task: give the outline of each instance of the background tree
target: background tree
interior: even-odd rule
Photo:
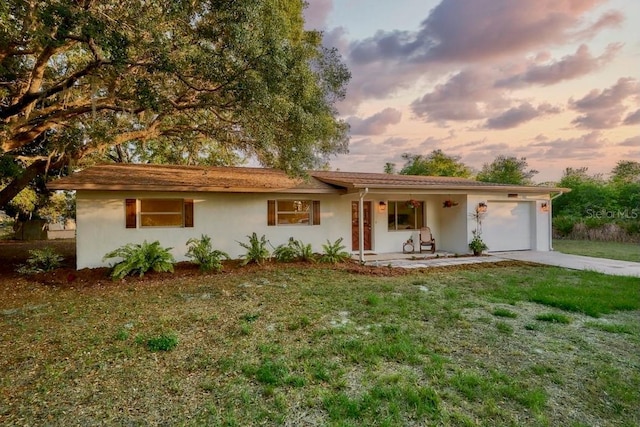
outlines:
[[[589,175],[587,166],[580,168],[566,168],[561,179],[558,183],[558,186],[564,188],[570,188],[571,192],[564,194],[553,202],[553,210],[554,216],[569,216],[575,218],[585,217],[588,210],[598,210],[603,209],[606,205],[612,201],[610,189],[606,187],[606,182],[600,174]]]
[[[426,156],[406,153],[401,156],[405,160],[405,164],[399,174],[408,175],[442,176],[461,177],[467,178],[471,176],[472,172],[470,168],[460,161],[460,156],[450,156],[446,154],[438,148]]]
[[[525,157],[519,159],[515,157],[511,156],[498,155],[493,162],[484,164],[481,170],[476,177],[477,181],[496,183],[520,185],[528,185],[532,184],[532,177],[539,172],[533,169],[527,170],[528,165]]]
[[[386,162],[384,166],[384,173],[389,174],[395,174],[396,172],[396,167],[395,163],[390,162]]]
[[[344,96],[349,74],[335,50],[322,48],[320,33],[304,31],[301,0],[223,0],[212,2],[201,0],[132,1],[100,0],[10,0],[0,4],[0,156],[8,157],[22,170],[0,192],[0,208],[28,184],[49,170],[93,156],[99,160],[168,162],[191,164],[234,164],[248,156],[266,165],[297,173],[325,162],[329,155],[347,150],[347,124],[337,119],[334,103]]]
[[[633,162],[621,161],[612,171],[610,180],[605,180],[601,174],[589,175],[587,167],[577,168],[567,168],[558,184],[559,187],[570,188],[571,192],[564,194],[553,202],[553,224],[557,235],[564,237],[582,238],[608,240],[623,240],[636,241],[640,240],[640,182],[631,180],[632,174],[628,173],[629,169],[633,170]]]
[[[617,162],[611,173],[611,179],[613,182],[624,183],[640,182],[640,162],[634,161],[622,160]]]

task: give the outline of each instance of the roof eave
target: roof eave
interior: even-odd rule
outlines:
[[[294,193],[317,194],[340,194],[345,192],[341,190],[326,188],[272,188],[232,187],[172,186],[127,185],[102,185],[90,184],[68,185],[50,183],[47,188],[54,190],[101,191],[125,191],[129,192],[133,191],[156,192],[180,192],[211,193]]]
[[[507,192],[514,193],[566,193],[572,191],[567,188],[545,187],[511,186],[490,186],[482,185],[478,186],[472,185],[438,184],[416,185],[407,185],[403,186],[395,184],[386,185],[382,184],[354,184],[349,187],[354,190],[360,190],[368,187],[369,192],[400,190],[425,191],[431,191],[435,190],[448,191],[454,190],[463,191]]]

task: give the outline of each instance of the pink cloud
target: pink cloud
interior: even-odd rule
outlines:
[[[579,46],[575,54],[565,56],[559,60],[550,64],[540,65],[533,64],[523,73],[514,75],[507,78],[496,83],[498,87],[517,87],[529,83],[548,85],[554,84],[564,80],[573,79],[587,74],[607,64],[622,48],[622,44],[612,44],[608,45],[603,54],[598,57],[593,57],[590,52],[587,46],[583,44]]]
[[[447,121],[460,121],[481,119],[485,117],[485,105],[504,105],[505,102],[501,94],[494,90],[494,77],[491,71],[476,69],[466,69],[454,75],[445,83],[436,86],[433,91],[426,94],[411,104],[412,110],[415,114],[429,122],[439,122],[443,124]]]
[[[513,63],[522,62],[522,56],[537,50],[544,49],[591,37],[601,30],[620,23],[623,16],[617,12],[602,13],[594,24],[585,23],[586,16],[601,4],[603,0],[551,0],[529,1],[497,0],[444,0],[429,12],[417,31],[398,30],[377,32],[372,37],[347,43],[346,33],[328,35],[334,45],[339,45],[353,76],[349,85],[347,99],[339,105],[341,111],[353,112],[360,103],[369,98],[381,99],[402,88],[408,88],[419,79],[430,78],[436,79],[451,71],[452,63],[466,68],[496,66],[496,80],[506,86],[523,86],[528,83],[549,84],[581,76],[593,71],[605,64],[617,53],[620,46],[612,43],[600,57],[593,57],[586,46],[580,47],[575,53],[550,64],[543,64],[550,53],[543,51],[528,68],[509,71],[498,60],[508,59]],[[468,117],[483,118],[472,103],[460,103],[458,113],[440,103],[441,108],[430,114],[417,101],[413,106],[418,115],[431,121],[439,121],[442,117],[455,120],[464,120]],[[428,95],[422,102],[428,105],[431,101]]]
[[[633,124],[635,112],[623,119],[628,107],[624,103],[630,98],[637,103],[640,91],[640,82],[632,78],[620,78],[614,85],[609,88],[602,90],[595,89],[591,91],[586,95],[578,100],[570,99],[569,104],[570,108],[583,114],[575,118],[572,123],[581,128],[596,129],[603,129],[612,128],[622,124]]]
[[[384,133],[390,125],[398,124],[401,120],[402,114],[400,111],[392,108],[387,108],[367,118],[363,119],[356,117],[350,117],[347,121],[351,127],[351,134],[356,135],[379,135]]]
[[[373,37],[352,43],[351,58],[355,63],[370,63],[382,58],[408,60],[416,62],[445,61],[463,62],[478,61],[506,55],[521,54],[537,47],[563,43],[576,38],[588,38],[605,28],[617,25],[624,19],[619,12],[608,12],[592,25],[583,29],[583,16],[597,6],[602,0],[549,0],[527,1],[497,0],[444,0],[428,13],[418,32],[402,31],[378,31]]]
[[[518,106],[511,108],[497,116],[488,119],[484,127],[491,129],[506,129],[515,127],[526,122],[545,115],[559,113],[560,109],[547,103],[542,104],[537,107],[533,107],[530,103],[526,102]]]
[[[631,113],[624,119],[623,124],[627,125],[640,124],[640,109],[632,113]]]
[[[533,143],[528,145],[532,153],[527,157],[551,160],[566,158],[581,160],[586,160],[598,158],[602,156],[602,150],[607,144],[606,139],[603,139],[600,132],[596,131],[582,135],[578,137],[565,139],[561,138]]]

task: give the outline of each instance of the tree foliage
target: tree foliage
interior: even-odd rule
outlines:
[[[640,182],[632,178],[633,174],[626,173],[638,166],[637,162],[620,161],[612,171],[610,179],[606,180],[600,175],[590,175],[586,167],[565,169],[563,176],[557,186],[571,189],[571,192],[564,194],[553,202],[554,229],[561,235],[571,235],[578,225],[587,229],[597,229],[614,224],[632,239],[640,237]],[[612,234],[611,230],[607,233],[602,233],[604,238],[608,234]]]
[[[613,182],[624,183],[640,183],[640,162],[636,161],[622,160],[617,162],[616,166],[613,168],[612,173],[611,179]]]
[[[527,170],[528,164],[525,157],[519,159],[512,156],[499,155],[490,163],[485,163],[476,177],[477,181],[496,183],[520,185],[528,185],[532,184],[532,177],[539,172],[533,169]]]
[[[346,151],[347,125],[336,118],[334,102],[342,98],[350,75],[335,50],[323,48],[320,33],[303,30],[302,4],[299,0],[141,1],[50,0],[44,1],[9,0],[0,4],[0,154],[18,160],[24,176],[32,166],[30,178],[43,174],[51,166],[60,166],[61,160],[74,162],[92,156],[120,161],[143,161],[200,164],[231,164],[248,155],[266,165],[295,173],[319,165],[331,154]],[[8,191],[0,195],[0,207],[6,202]]]
[[[461,162],[459,156],[450,156],[446,154],[441,149],[436,149],[426,156],[406,153],[401,156],[405,160],[405,164],[399,174],[408,175],[440,176],[461,177],[467,178],[471,176],[472,172],[468,166]]]

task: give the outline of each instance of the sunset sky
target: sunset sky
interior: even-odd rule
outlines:
[[[399,170],[403,166],[402,153],[427,154],[436,149],[459,156],[464,163],[477,169],[500,154],[527,158],[530,167],[541,172],[533,178],[537,182],[559,180],[565,168],[587,166],[591,173],[608,173],[618,160],[640,160],[640,0],[394,0],[311,0],[305,13],[307,27],[324,31],[326,45],[338,48],[352,75],[346,99],[338,105],[340,115],[351,124],[350,154],[331,159],[331,169],[382,173],[385,162],[394,162]]]

